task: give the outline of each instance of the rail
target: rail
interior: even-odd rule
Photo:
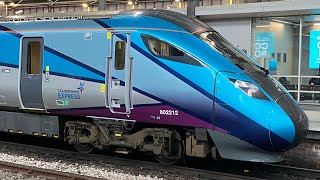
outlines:
[[[0,168],[1,170],[10,171],[17,173],[25,174],[39,177],[47,179],[51,179],[78,180],[98,180],[102,178],[94,178],[92,177],[75,174],[68,173],[64,172],[47,169],[38,168],[29,166],[11,163],[0,161]]]
[[[269,171],[281,173],[286,173],[292,175],[308,177],[314,179],[312,178],[320,179],[320,170],[315,169],[311,169],[295,167],[281,165],[265,163],[266,164],[261,164],[261,166]]]

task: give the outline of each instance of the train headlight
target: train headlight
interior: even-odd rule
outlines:
[[[251,97],[263,100],[269,100],[259,89],[257,86],[250,82],[238,80],[233,79],[229,79],[230,81],[234,83],[235,87],[240,89],[246,94]]]

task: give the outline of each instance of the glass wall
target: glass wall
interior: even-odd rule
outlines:
[[[253,21],[253,44],[255,44],[252,55],[260,65],[269,70],[272,75],[277,78],[299,103],[302,104],[320,105],[320,15],[310,15],[306,16],[271,17],[263,18],[255,18]]]
[[[298,68],[299,60],[299,45],[300,23],[300,16],[293,16],[291,17],[280,17],[258,18],[254,19],[254,44],[255,44],[252,55],[260,65],[269,70],[270,74],[277,78],[290,92],[293,97],[298,101],[298,84],[299,66]]]
[[[311,15],[309,16],[304,16],[302,19],[303,24],[302,29],[301,57],[301,96],[300,103],[312,103],[320,105],[319,101],[320,99],[320,84],[319,80],[320,60],[320,15]]]

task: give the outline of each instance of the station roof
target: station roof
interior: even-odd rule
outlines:
[[[232,5],[210,6],[204,6],[196,7],[196,15],[201,19],[213,19],[236,18],[240,18],[261,17],[282,16],[303,15],[320,14],[320,0],[296,0],[294,1],[282,1],[268,2],[254,3],[236,4]],[[174,10],[182,13],[186,13],[186,9],[174,9]]]
[[[98,4],[98,0],[0,0],[6,4],[14,3],[15,4],[20,6],[29,7],[47,6],[54,5],[60,5],[64,6],[69,5],[81,5],[82,3],[86,3],[90,5],[97,4]],[[106,0],[106,3],[109,4],[127,4],[128,2],[128,0]],[[134,3],[135,1],[142,2],[156,2],[173,1],[171,0],[132,0]]]

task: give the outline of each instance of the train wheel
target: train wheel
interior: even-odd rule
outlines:
[[[183,158],[184,154],[184,143],[180,140],[176,139],[174,143],[173,144],[172,149],[172,153],[169,155],[154,155],[156,160],[160,163],[164,165],[172,165],[177,163]]]
[[[94,147],[90,144],[75,144],[74,146],[76,150],[82,153],[83,153],[87,154],[92,152],[94,149]]]

